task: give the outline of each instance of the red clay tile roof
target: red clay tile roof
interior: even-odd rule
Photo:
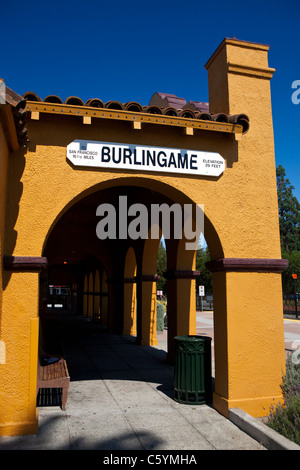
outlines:
[[[85,102],[80,98],[75,96],[70,96],[65,100],[64,104],[71,105],[113,109],[155,114],[163,114],[172,116],[176,116],[193,119],[197,119],[221,122],[228,122],[242,125],[243,129],[243,133],[247,132],[249,128],[249,119],[245,114],[229,115],[221,113],[212,115],[209,111],[209,103],[205,102],[189,101],[187,102],[184,98],[180,98],[173,94],[161,93],[156,92],[153,95],[148,106],[144,106],[134,101],[125,103],[112,100],[104,103],[101,99],[97,98],[90,99]],[[58,103],[63,104],[62,99],[55,95],[48,95],[43,101],[35,92],[26,92],[23,96],[26,100],[51,103]]]

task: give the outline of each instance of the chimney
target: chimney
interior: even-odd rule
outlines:
[[[262,110],[268,116],[271,112],[270,81],[275,70],[268,67],[268,54],[269,46],[240,40],[225,38],[205,66],[208,73],[209,95],[209,100],[210,112],[214,114],[223,113],[234,115],[239,113],[243,113],[249,116],[251,128],[258,111]]]

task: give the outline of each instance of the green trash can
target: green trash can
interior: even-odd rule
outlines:
[[[175,345],[174,380],[174,400],[181,403],[199,405],[204,403],[208,404],[212,402],[212,387],[211,364],[211,338],[202,336],[192,335],[174,337]]]

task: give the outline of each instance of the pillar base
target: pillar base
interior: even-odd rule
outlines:
[[[36,413],[36,417],[35,421],[31,422],[17,423],[9,423],[2,425],[0,423],[0,436],[10,436],[25,435],[38,434],[38,410]]]
[[[143,346],[154,346],[158,345],[158,340],[154,338],[151,340],[152,339],[148,340],[144,340],[142,339],[140,344]]]
[[[253,417],[257,417],[267,416],[270,412],[270,406],[273,405],[274,406],[279,403],[283,401],[282,395],[276,396],[261,397],[257,398],[252,398],[236,400],[229,400],[221,396],[214,392],[213,395],[213,407],[221,414],[227,418],[229,418],[229,408],[239,408],[241,409]]]

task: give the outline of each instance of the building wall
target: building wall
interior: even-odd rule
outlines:
[[[7,175],[8,160],[9,152],[7,143],[2,125],[0,123],[0,255],[2,260],[4,252],[3,249],[4,241],[5,219],[6,191]],[[5,364],[5,344],[2,339],[1,330],[1,315],[0,318],[0,364]],[[3,275],[3,263],[1,263],[0,268],[0,286],[2,286]],[[2,287],[0,289],[0,312],[2,312]]]
[[[206,218],[205,235],[212,258],[277,259],[281,258],[278,219],[274,151],[271,110],[270,81],[272,73],[267,64],[267,47],[236,41],[225,41],[207,64],[212,112],[247,113],[250,119],[250,131],[237,141],[233,135],[204,131],[195,131],[194,135],[185,135],[181,129],[168,126],[143,125],[141,130],[134,129],[131,123],[110,120],[92,119],[92,125],[84,125],[81,118],[40,113],[39,120],[29,120],[28,129],[30,142],[26,154],[18,153],[10,161],[10,169],[7,180],[8,200],[5,233],[4,254],[19,256],[41,256],[52,228],[66,210],[86,195],[111,186],[130,185],[153,189],[177,202],[191,201],[197,204],[203,204]],[[214,319],[215,328],[216,386],[214,405],[226,416],[230,407],[239,406],[256,416],[263,414],[273,400],[281,397],[280,384],[284,363],[284,345],[280,273],[264,272],[231,272],[227,270],[213,274],[215,306]],[[7,365],[0,398],[4,412],[0,419],[0,433],[35,432],[36,422],[34,394],[35,390],[38,307],[38,273],[13,273],[6,271],[4,277],[4,288],[2,316],[2,329],[7,345]],[[75,139],[138,144],[219,152],[227,162],[225,172],[219,178],[117,171],[73,168],[66,158],[66,146]],[[184,286],[190,308],[187,322],[186,303],[178,302],[177,331],[192,331],[190,319],[194,316],[192,281],[176,280],[177,286]],[[193,269],[193,257],[184,251],[174,267],[180,270]]]

